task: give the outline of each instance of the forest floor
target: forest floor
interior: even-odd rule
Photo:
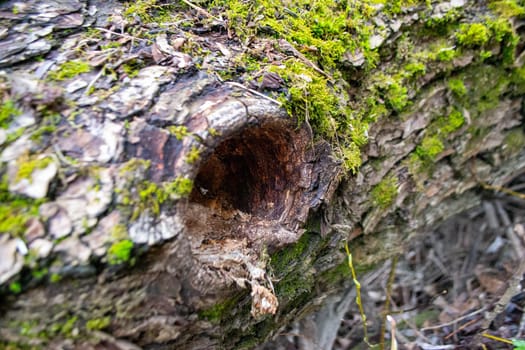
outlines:
[[[508,184],[508,189],[520,193],[508,194],[488,192],[482,205],[452,218],[416,241],[398,259],[396,266],[392,269],[393,260],[386,262],[382,268],[368,275],[358,277],[362,287],[362,298],[367,321],[369,344],[381,344],[381,331],[386,300],[390,302],[389,313],[395,320],[398,349],[422,349],[426,350],[453,349],[524,349],[508,343],[510,339],[525,339],[525,279],[525,197],[525,175]],[[356,304],[352,303],[343,320],[333,350],[366,349],[362,319]],[[384,349],[390,349],[390,322],[384,334]],[[388,282],[392,271],[396,274],[393,283]],[[508,342],[490,339],[490,335],[502,338]]]

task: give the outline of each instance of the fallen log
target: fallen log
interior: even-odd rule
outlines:
[[[369,270],[385,259],[403,250],[403,244],[425,229],[480,202],[480,184],[503,185],[524,170],[522,111],[524,80],[522,65],[524,7],[512,1],[469,2],[465,1],[389,4],[366,2],[322,6],[333,18],[318,18],[322,10],[289,3],[284,15],[262,11],[282,3],[239,3],[253,10],[237,17],[235,3],[193,4],[66,1],[1,2],[0,87],[3,97],[0,118],[0,172],[2,176],[0,215],[1,345],[8,347],[158,349],[250,348],[272,337],[292,321],[306,319],[314,347],[327,348],[340,311],[313,314],[328,300],[334,305],[350,284],[344,245],[348,241],[358,272]],[[313,36],[301,40],[296,29],[300,19],[312,25]],[[331,35],[329,24],[345,17],[339,38]]]

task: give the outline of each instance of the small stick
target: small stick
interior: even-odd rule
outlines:
[[[115,35],[122,37],[128,38],[129,39],[136,40],[144,42],[146,42],[149,40],[137,37],[127,34],[123,34],[113,31],[100,27],[95,27],[95,29],[109,33]]]
[[[202,8],[194,4],[187,0],[180,0],[184,3],[198,11],[200,13],[209,18],[212,18],[222,23],[223,21],[220,19],[212,15],[208,12]]]
[[[421,331],[433,330],[442,328],[447,326],[451,326],[465,319],[473,316],[483,312],[486,310],[486,307],[482,307],[482,308],[466,315],[460,317],[456,319],[449,322],[434,326],[426,327],[421,329]]]
[[[240,88],[250,92],[251,93],[268,100],[278,105],[278,106],[282,106],[282,103],[274,99],[256,91],[245,86],[239,83],[233,82],[226,82],[226,84]]]
[[[444,337],[444,339],[448,340],[448,339],[456,334],[463,329],[481,320],[483,318],[478,318],[467,322],[451,333]]]

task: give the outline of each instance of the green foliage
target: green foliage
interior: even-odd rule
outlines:
[[[448,87],[453,94],[457,97],[461,97],[460,98],[465,96],[467,92],[467,90],[464,83],[461,79],[453,78],[448,80]]]
[[[21,114],[22,112],[17,108],[12,100],[8,99],[0,106],[0,128],[7,128],[9,123],[10,122],[11,122],[13,118]]]
[[[48,80],[56,80],[61,81],[65,80],[70,79],[80,74],[89,72],[91,70],[90,65],[86,62],[79,60],[74,60],[70,61],[67,61],[62,64],[55,70],[48,73]]]
[[[525,340],[512,339],[512,343],[514,347],[514,350],[525,350]]]
[[[110,325],[111,321],[111,316],[106,316],[108,317],[98,318],[92,319],[86,322],[86,329],[89,331],[97,330],[101,330],[108,327]]]
[[[459,44],[463,46],[470,47],[482,46],[488,42],[490,38],[490,32],[488,28],[484,24],[480,23],[473,23],[471,24],[461,24],[457,33],[456,34],[456,38]]]
[[[384,209],[390,206],[396,198],[398,186],[397,177],[393,176],[390,176],[385,178],[375,186],[372,190],[371,194],[374,205],[382,209]]]
[[[425,160],[434,161],[437,156],[445,149],[443,143],[437,135],[432,136],[425,136],[422,141],[420,145],[416,147],[416,154],[420,159]]]
[[[124,239],[126,240],[119,241],[112,244],[108,250],[107,257],[108,259],[108,263],[112,265],[121,264],[129,261],[131,257],[131,253],[134,245],[132,241],[128,239]]]

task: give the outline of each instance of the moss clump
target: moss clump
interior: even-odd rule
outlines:
[[[134,245],[132,241],[128,239],[119,241],[112,244],[108,250],[107,256],[109,264],[113,265],[125,263],[129,261],[131,257],[131,253]]]
[[[438,120],[439,130],[440,134],[445,137],[449,134],[457,130],[463,126],[465,120],[463,114],[459,110],[455,109],[445,118],[441,118]]]
[[[9,124],[12,120],[15,117],[21,114],[22,112],[17,108],[12,100],[8,99],[0,106],[0,128],[7,128]]]
[[[189,196],[193,188],[193,181],[188,178],[178,177],[171,182],[163,183],[164,190],[172,199],[176,199]]]
[[[398,182],[396,176],[390,176],[385,178],[380,182],[373,188],[371,193],[373,204],[379,208],[384,209],[390,206],[394,201],[397,196]]]
[[[27,221],[30,219],[38,216],[38,210],[39,206],[42,202],[42,200],[35,200],[12,194],[8,191],[7,176],[5,174],[0,183],[0,233],[8,233],[14,236],[22,237],[25,230]]]
[[[181,140],[186,136],[189,134],[188,130],[186,126],[182,126],[172,125],[174,126],[170,126],[166,129],[170,132],[170,134],[174,135],[177,140]]]
[[[458,57],[458,51],[453,48],[446,48],[439,50],[439,51],[436,56],[436,60],[444,62],[449,62],[453,60],[454,58]]]
[[[56,70],[49,72],[48,77],[49,80],[54,80],[61,81],[65,80],[70,79],[80,74],[89,72],[91,70],[90,65],[86,62],[79,60],[69,61],[65,62],[59,66]]]
[[[461,24],[457,33],[456,32],[456,37],[458,44],[467,47],[475,47],[484,45],[489,42],[490,36],[490,32],[488,28],[484,24],[480,23],[473,23],[471,24]]]
[[[398,112],[404,109],[409,103],[408,92],[406,87],[396,82],[392,82],[394,83],[390,84],[385,95],[387,102],[393,110]]]
[[[462,79],[453,78],[448,80],[448,87],[451,92],[457,97],[461,98],[465,96],[467,92],[467,89]]]
[[[9,291],[14,294],[18,294],[22,291],[22,287],[20,282],[16,281],[9,284]]]
[[[314,233],[309,232],[305,232],[301,237],[294,245],[285,248],[272,255],[270,260],[270,264],[273,271],[277,274],[281,274],[293,271],[294,266],[300,263],[303,255],[308,253],[308,247],[314,242],[318,240],[318,235]]]
[[[200,151],[197,147],[193,146],[186,156],[185,160],[188,164],[192,164],[199,160],[200,156]]]
[[[101,330],[108,327],[110,325],[111,321],[111,317],[107,316],[107,317],[92,319],[86,322],[86,329],[89,331],[97,330]]]
[[[420,62],[412,62],[405,65],[404,69],[409,75],[410,76],[415,76],[424,75],[426,72],[426,66],[424,63]]]
[[[422,160],[429,161],[434,161],[439,154],[444,151],[444,144],[436,134],[432,136],[425,136],[422,141],[420,145],[416,147],[416,153],[418,157]]]
[[[38,169],[44,169],[48,167],[53,161],[52,157],[37,158],[33,159],[29,159],[26,157],[21,157],[18,161],[18,168],[15,180],[19,181],[23,179],[27,179],[31,180],[32,173]]]

